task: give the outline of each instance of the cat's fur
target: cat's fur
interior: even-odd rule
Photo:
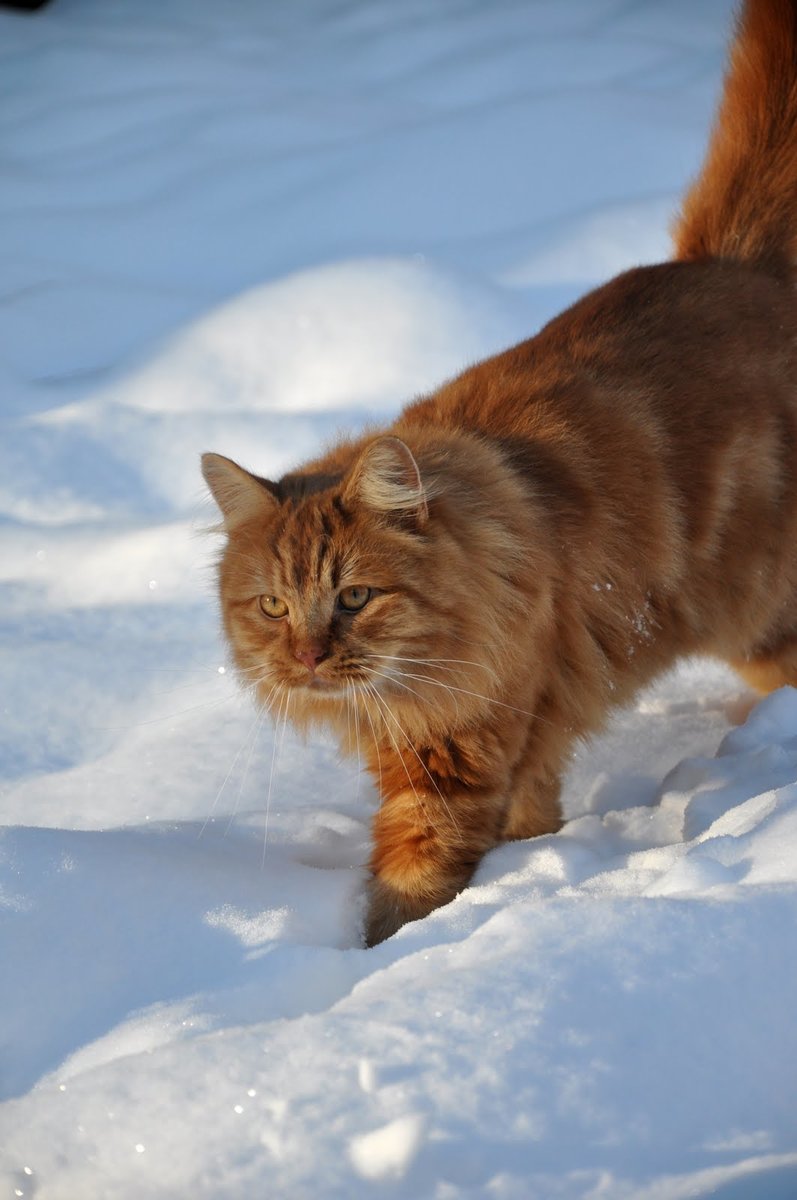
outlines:
[[[748,0],[740,14],[720,111],[703,172],[687,196],[675,232],[675,260],[625,273],[582,299],[531,339],[478,365],[407,408],[389,428],[342,444],[277,484],[258,478],[216,454],[203,457],[204,475],[222,511],[228,539],[219,568],[223,618],[235,662],[260,699],[303,725],[325,722],[350,749],[356,734],[382,797],[375,824],[365,941],[372,945],[457,895],[486,851],[503,840],[553,832],[560,827],[559,776],[576,740],[599,728],[610,710],[680,656],[698,651],[725,659],[761,691],[797,681],[797,299],[793,280],[797,246],[797,1]],[[340,599],[363,598],[352,587],[374,589],[364,608],[347,613]],[[280,620],[262,614],[260,597],[276,611],[288,610]]]

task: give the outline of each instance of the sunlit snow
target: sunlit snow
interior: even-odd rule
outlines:
[[[567,0],[289,0],[56,0],[35,15],[0,10],[0,547],[0,969],[0,1196],[76,1200],[398,1197],[404,1200],[786,1200],[797,1195],[797,693],[785,689],[759,704],[723,666],[688,662],[615,718],[606,735],[574,757],[564,796],[570,821],[559,835],[496,849],[460,898],[369,952],[359,946],[373,787],[328,741],[308,743],[259,719],[227,669],[214,596],[215,514],[198,475],[198,453],[216,449],[267,475],[294,466],[335,434],[393,414],[404,400],[535,329],[578,293],[627,266],[667,255],[667,223],[704,149],[730,24],[730,0]]]

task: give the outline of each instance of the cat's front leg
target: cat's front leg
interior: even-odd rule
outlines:
[[[540,777],[537,771],[528,769],[524,763],[516,771],[512,784],[512,797],[507,809],[502,834],[504,840],[521,840],[556,832],[562,827],[563,819],[559,798],[561,790],[561,779],[556,775]]]
[[[453,899],[467,884],[484,853],[498,842],[506,805],[497,795],[453,790],[447,797],[435,792],[407,789],[385,799],[374,821],[374,841],[365,925],[365,944],[372,946],[388,938],[405,923],[419,919]]]

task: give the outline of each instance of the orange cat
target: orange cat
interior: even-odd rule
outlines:
[[[575,741],[600,727],[608,712],[681,655],[699,652],[725,658],[762,691],[797,680],[797,316],[793,266],[797,252],[797,2],[749,0],[742,9],[718,119],[703,172],[687,197],[675,233],[676,261],[626,273],[582,299],[530,340],[478,365],[406,409],[386,430],[346,442],[279,482],[269,482],[212,453],[203,457],[203,473],[223,515],[228,540],[219,567],[224,625],[237,666],[265,705],[283,704],[294,722],[331,724],[348,750],[356,727],[383,802],[375,818],[365,942],[372,945],[457,895],[485,852],[504,839],[530,837],[560,828],[559,776]]]

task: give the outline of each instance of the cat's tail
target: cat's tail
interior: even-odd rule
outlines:
[[[779,269],[797,264],[797,0],[745,0],[739,13],[725,78],[723,93],[702,171],[688,192],[674,229],[675,257],[684,261],[715,257],[756,261]]]

